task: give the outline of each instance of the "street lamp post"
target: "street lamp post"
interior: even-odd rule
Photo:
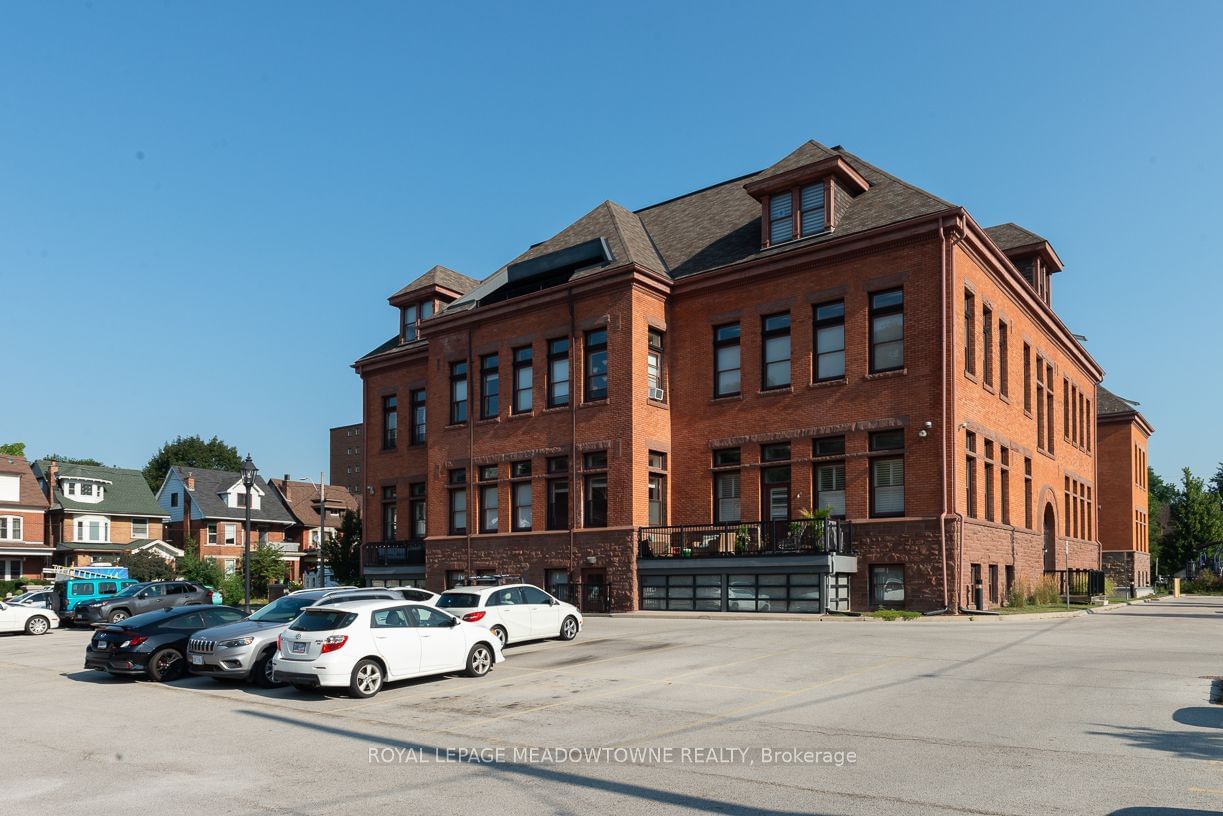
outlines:
[[[241,467],[241,479],[246,491],[245,498],[245,526],[243,567],[244,579],[244,611],[246,615],[250,613],[251,584],[250,563],[251,507],[251,495],[257,473],[257,469],[248,453],[246,458]]]

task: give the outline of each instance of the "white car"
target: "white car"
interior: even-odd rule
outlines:
[[[52,628],[58,627],[60,622],[59,618],[51,609],[0,602],[0,632],[18,632],[23,631],[27,634],[36,635],[44,634]]]
[[[577,607],[557,599],[538,587],[527,584],[510,584],[495,586],[467,586],[453,588],[442,593],[436,605],[440,608],[459,616],[465,621],[486,627],[498,637],[502,646],[515,642],[535,639],[556,638],[567,641],[575,639],[583,624],[583,617]]]
[[[346,687],[353,696],[364,698],[375,696],[386,682],[459,671],[473,677],[483,676],[504,659],[498,640],[485,628],[466,623],[433,607],[399,601],[369,600],[331,603],[305,608],[280,636],[273,664],[274,678],[300,689],[316,687]]]

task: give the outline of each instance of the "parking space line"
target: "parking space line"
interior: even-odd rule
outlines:
[[[659,731],[616,744],[612,747],[618,747],[655,739],[728,718],[847,679],[874,671],[896,663],[912,660],[907,656],[901,656],[831,678],[797,689],[781,693],[771,698],[737,707],[721,713],[704,717],[688,723]]]
[[[1223,789],[1191,786],[1187,789],[1189,792],[1200,793],[1207,793],[1223,795]]]

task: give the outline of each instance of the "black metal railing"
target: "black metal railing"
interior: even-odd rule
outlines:
[[[1103,595],[1105,591],[1105,572],[1101,570],[1072,569],[1070,570],[1061,570],[1046,574],[1051,576],[1057,583],[1059,595],[1067,595],[1067,581],[1069,581],[1069,596],[1090,596]]]
[[[383,567],[420,566],[425,564],[425,542],[421,540],[408,540],[404,541],[389,541],[365,543],[362,548],[363,554],[363,566],[368,567]]]
[[[582,612],[611,613],[612,609],[611,599],[613,587],[613,583],[575,582],[577,583],[555,584],[548,589],[557,598],[578,607]]]
[[[825,553],[847,554],[851,552],[851,524],[846,521],[798,518],[798,519],[714,524],[644,527],[638,530],[638,557],[643,559],[654,558],[689,558],[731,556],[798,555]]]

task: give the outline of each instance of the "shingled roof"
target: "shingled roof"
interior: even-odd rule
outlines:
[[[191,500],[205,519],[244,520],[246,509],[229,507],[221,496],[241,479],[241,473],[178,465],[173,468],[185,487],[188,474],[194,475],[195,489],[189,492]],[[255,487],[263,493],[259,509],[252,508],[251,515],[252,522],[271,522],[292,524],[295,520],[281,500],[278,492],[270,487],[262,476],[256,476]]]
[[[1107,416],[1137,413],[1137,407],[1130,402],[1116,395],[1101,385],[1097,387],[1097,401],[1096,410],[1097,416]]]
[[[157,501],[141,471],[132,469],[74,464],[57,464],[58,473],[55,492],[51,502],[71,512],[86,512],[107,515],[122,515],[142,517],[168,518],[168,514]],[[66,495],[63,491],[64,482],[75,478],[106,482],[102,502],[80,502],[79,497]],[[39,477],[45,479],[50,465],[50,460],[39,460],[35,466]]]
[[[435,286],[439,286],[456,292],[460,294],[466,294],[478,285],[479,281],[440,265],[436,265],[425,273],[397,291],[389,298],[393,300],[415,291]]]
[[[319,523],[318,505],[319,491],[317,485],[307,482],[272,478],[271,483],[280,493],[290,512],[303,527],[317,527]],[[345,488],[337,485],[326,485],[325,492],[326,507],[342,511],[346,510],[357,512],[359,508],[356,498]]]
[[[1038,244],[1047,243],[1047,239],[1012,222],[985,228],[985,232],[998,247],[1005,252],[1016,248]]]
[[[16,475],[19,479],[18,501],[6,501],[0,500],[0,507],[24,507],[45,510],[49,504],[48,500],[40,488],[28,461],[22,457],[3,455],[0,459],[0,473]]]

